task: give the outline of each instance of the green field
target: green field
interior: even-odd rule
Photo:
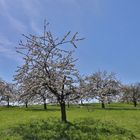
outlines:
[[[121,140],[121,138],[127,140],[128,139],[133,139],[128,136],[131,132],[135,135],[137,139],[140,139],[140,107],[134,108],[133,105],[129,104],[113,104],[107,105],[106,109],[101,109],[99,104],[92,104],[88,106],[87,105],[83,106],[70,106],[70,108],[67,108],[67,117],[69,122],[71,123],[69,125],[70,129],[65,133],[70,133],[71,130],[71,134],[66,134],[66,135],[72,135],[72,134],[74,130],[75,134],[71,139],[73,139],[77,136],[76,140],[80,137],[79,139],[81,140],[81,138],[86,139],[86,134],[90,133],[88,131],[94,131],[96,130],[98,134],[97,135],[101,134],[101,138],[97,136],[95,139],[119,139]],[[48,106],[48,110],[44,111],[42,106],[30,106],[27,110],[23,107],[9,107],[11,108],[1,107],[0,110],[0,138],[1,140],[5,139],[9,140],[13,139],[33,139],[32,137],[22,136],[23,131],[28,131],[29,135],[32,133],[38,133],[38,130],[30,130],[34,128],[37,129],[37,126],[40,132],[42,128],[42,133],[39,134],[42,139],[43,139],[42,135],[47,132],[47,136],[49,132],[48,140],[50,135],[50,139],[53,140],[53,138],[51,139],[51,135],[54,133],[56,136],[55,132],[57,129],[51,132],[52,129],[54,129],[53,125],[55,126],[59,122],[60,117],[60,113],[59,106]],[[53,124],[52,128],[45,128],[41,126],[48,122]],[[15,130],[22,127],[20,126],[23,126],[22,130],[21,128],[22,133],[18,132],[15,135],[13,130]],[[60,125],[59,127],[63,130],[67,126],[62,126],[59,124]],[[67,136],[68,138],[63,138],[63,140],[65,140],[70,139],[70,138],[71,137]],[[40,140],[39,136],[38,135],[35,139],[36,140]],[[75,124],[76,124],[75,128],[70,127]],[[80,134],[82,131],[83,135],[84,136],[80,136],[81,134]],[[128,129],[128,132],[124,133],[125,129],[127,131]],[[38,124],[43,121],[44,119],[44,123]],[[73,129],[77,128],[77,132]],[[49,129],[49,131],[44,132],[46,131],[44,130]],[[123,135],[127,135],[124,138],[123,137]],[[60,139],[61,135],[60,137],[55,139]],[[44,135],[44,140],[46,139]],[[49,123],[48,126],[51,126]],[[53,119],[54,121],[54,125],[53,123]],[[92,136],[91,139],[93,139]],[[91,126],[93,127],[88,127]],[[87,131],[88,128],[89,130]]]

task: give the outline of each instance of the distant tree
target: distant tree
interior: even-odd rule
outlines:
[[[90,89],[89,85],[85,76],[80,76],[79,74],[78,79],[78,87],[77,85],[78,91],[77,91],[79,94],[80,98],[78,100],[80,101],[81,105],[84,105],[84,102],[88,102],[90,99],[90,94],[91,96],[90,91]]]
[[[0,101],[1,101],[4,93],[5,87],[5,83],[0,77]]]
[[[7,103],[7,107],[11,106],[10,105],[10,99],[12,99],[14,94],[13,93],[13,85],[8,83],[6,83],[5,88],[5,90],[3,96],[3,101],[4,99]]]
[[[17,52],[23,55],[24,64],[17,70],[17,74],[15,76],[15,80],[21,85],[30,77],[34,82],[39,81],[38,87],[45,88],[51,94],[55,96],[60,105],[61,109],[61,118],[63,122],[67,122],[66,115],[66,110],[65,106],[67,99],[71,97],[74,99],[76,98],[70,95],[75,94],[77,93],[72,91],[75,89],[75,83],[77,76],[76,76],[78,72],[75,68],[75,64],[74,63],[76,60],[72,57],[73,51],[67,46],[67,50],[65,45],[73,45],[75,49],[76,47],[75,43],[80,40],[83,40],[77,38],[78,33],[75,33],[71,38],[70,35],[71,32],[68,32],[62,39],[56,38],[52,35],[52,33],[46,28],[48,27],[46,23],[45,22],[44,28],[44,32],[43,36],[39,37],[33,35],[27,36],[23,35],[27,41],[24,44],[21,40],[20,45],[17,49]],[[33,85],[32,90],[35,89]]]
[[[28,80],[25,80],[21,83],[23,84],[17,84],[18,88],[18,103],[20,104],[24,104],[27,109],[28,107],[29,102],[33,101],[34,98],[33,98],[35,95],[32,90],[33,85],[34,87],[32,79],[28,79]],[[26,78],[27,79],[27,76],[25,72]],[[34,83],[36,83],[35,81]]]
[[[36,80],[32,78],[33,73],[32,75],[31,71],[26,78],[19,87],[19,101],[20,103],[24,103],[27,109],[29,103],[33,104],[36,103],[42,103],[42,101],[44,105],[44,109],[48,109],[47,108],[46,100],[49,99],[50,101],[51,96],[49,92],[49,90],[47,90],[42,86],[40,84],[41,80],[40,82],[37,78]]]
[[[10,100],[11,102],[14,97],[14,85],[6,82],[4,80],[0,80],[0,100],[3,101],[7,102],[7,107],[11,106],[10,105]]]
[[[130,86],[128,85],[123,85],[121,91],[120,97],[119,101],[125,103],[131,103],[130,94]]]
[[[127,85],[123,86],[122,89],[123,94],[122,95],[121,100],[128,103],[129,102],[133,102],[135,108],[137,105],[137,104],[140,100],[140,83],[134,83],[136,84]]]
[[[24,104],[26,108],[28,108],[28,104],[32,101],[33,101],[33,97],[34,97],[31,93],[27,92],[25,92],[25,91],[20,89],[19,91],[18,98],[18,103],[20,104]]]
[[[90,98],[94,98],[98,100],[100,103],[101,101],[102,108],[105,108],[105,103],[109,101],[108,100],[115,96],[119,93],[120,87],[120,82],[116,79],[115,74],[111,73],[109,73],[106,71],[100,72],[102,71],[99,71],[95,73],[90,76],[88,76],[88,85],[90,88]]]

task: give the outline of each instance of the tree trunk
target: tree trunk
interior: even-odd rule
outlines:
[[[66,111],[65,102],[61,102],[60,104],[61,110],[61,118],[62,122],[66,122],[65,123],[67,122],[66,115]]]
[[[9,103],[9,96],[7,99],[7,106],[9,109],[10,104]]]
[[[102,105],[102,109],[105,109],[105,104],[103,100],[101,104]]]
[[[46,99],[42,99],[44,100],[44,108],[46,111],[47,108]]]
[[[108,103],[109,104],[111,104],[109,100]]]
[[[25,102],[25,107],[28,108],[28,102]]]
[[[134,103],[134,107],[138,106],[137,105],[137,101],[135,100],[132,102]]]
[[[84,105],[83,102],[82,98],[81,101],[81,105]]]

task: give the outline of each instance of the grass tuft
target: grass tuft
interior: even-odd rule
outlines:
[[[4,139],[1,140],[135,140],[136,138],[134,134],[130,131],[126,129],[119,127],[113,122],[109,122],[105,121],[103,122],[99,120],[89,119],[90,118],[80,119],[74,120],[73,122],[63,123],[56,119],[50,119],[50,118],[46,120],[33,120],[30,122],[25,124],[21,124],[16,127],[11,128],[0,133],[0,137]]]

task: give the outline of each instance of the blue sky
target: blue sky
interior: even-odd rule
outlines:
[[[22,39],[22,34],[41,34],[43,26],[43,20],[46,18],[50,23],[50,27],[55,34],[61,36],[66,32],[70,30],[74,32],[78,31],[80,36],[86,38],[85,40],[79,43],[76,52],[75,56],[79,59],[77,63],[77,67],[81,74],[90,74],[99,70],[103,70],[112,71],[116,73],[118,78],[124,83],[140,82],[140,16],[140,0],[0,0],[0,77],[7,81],[11,82],[15,73],[17,66],[21,65],[22,61],[20,56],[15,52],[15,47],[17,47],[20,39]]]

